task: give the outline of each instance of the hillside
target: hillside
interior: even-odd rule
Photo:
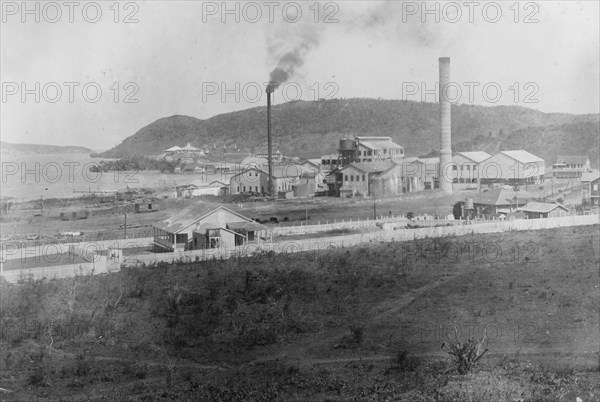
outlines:
[[[93,151],[88,148],[77,146],[59,146],[53,145],[31,144],[15,144],[2,141],[0,144],[0,148],[1,152],[6,153],[38,154],[54,154],[77,153],[90,153]]]
[[[497,401],[598,400],[598,308],[598,225],[552,229],[424,239],[407,242],[379,243],[347,248],[324,247],[316,253],[260,254],[247,258],[220,259],[125,269],[109,275],[85,275],[49,281],[24,280],[19,285],[0,282],[0,352],[0,374],[3,399],[17,401],[50,400],[154,401],[161,400],[212,401]],[[478,341],[486,334],[486,352],[469,373],[464,375],[442,347],[448,342],[465,344],[469,336]]]
[[[340,138],[356,135],[383,135],[392,137],[396,142],[404,146],[408,155],[422,155],[438,148],[438,105],[434,103],[406,102],[394,100],[356,99],[340,99],[327,102],[294,102],[275,106],[272,113],[274,142],[283,153],[301,156],[312,156],[334,151]],[[459,105],[452,108],[453,148],[458,151],[480,149],[491,151],[498,149],[521,148],[534,152],[548,161],[552,161],[559,154],[587,153],[596,165],[598,158],[599,115],[546,114],[532,109],[515,106],[503,106],[489,107],[466,105]],[[117,146],[99,155],[101,157],[121,157],[138,154],[155,154],[173,145],[183,146],[188,142],[197,147],[207,145],[221,151],[225,144],[230,152],[235,143],[240,150],[266,146],[266,107],[257,107],[241,111],[218,115],[206,120],[185,116],[174,116],[160,119],[141,129]]]

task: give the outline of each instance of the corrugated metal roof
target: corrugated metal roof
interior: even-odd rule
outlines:
[[[600,171],[594,170],[591,172],[583,172],[580,180],[582,181],[580,182],[591,182],[597,180],[599,177],[600,179]]]
[[[508,205],[515,202],[515,197],[519,198],[516,201],[520,204],[527,202],[528,200],[538,198],[537,194],[520,191],[518,193],[511,189],[494,189],[482,193],[472,197],[474,204],[489,205],[501,206]]]
[[[491,155],[486,152],[482,151],[469,151],[467,152],[458,152],[457,154],[462,156],[473,161],[474,162],[479,163],[491,157]]]
[[[376,149],[404,149],[403,147],[391,141],[359,141],[359,144],[371,149],[375,150]]]
[[[225,210],[248,221],[252,220],[244,216],[223,206],[220,206],[214,209],[214,205],[196,204],[185,209],[181,212],[161,222],[156,223],[154,226],[167,232],[172,233],[177,233],[221,209]]]
[[[255,231],[269,230],[269,228],[268,227],[263,225],[256,222],[234,222],[232,223],[227,223],[227,228],[232,230],[236,230]]]
[[[341,169],[341,172],[349,167],[353,167],[363,172],[368,173],[374,173],[383,172],[388,170],[398,165],[391,161],[380,161],[378,162],[356,162],[352,163]]]
[[[571,156],[558,156],[556,164],[562,164],[560,163],[569,164],[579,164],[583,165],[586,164],[589,158],[585,155],[573,155]]]
[[[521,163],[528,163],[543,162],[543,160],[535,155],[532,154],[527,151],[523,150],[513,150],[511,151],[501,151],[501,153]]]
[[[440,162],[440,159],[435,157],[431,158],[419,158],[420,161],[425,164],[435,164]]]
[[[533,202],[529,202],[524,206],[517,210],[525,212],[544,213],[548,213],[552,211],[557,208],[561,208],[568,212],[569,209],[559,204],[555,203],[549,203],[535,202],[531,201]]]

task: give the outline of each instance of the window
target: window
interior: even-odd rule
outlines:
[[[350,175],[350,181],[354,181],[354,175]]]
[[[246,186],[243,186],[243,192],[246,192]]]
[[[363,173],[362,178],[363,183],[365,180],[365,176]]]
[[[466,165],[466,170],[469,171],[470,171],[470,165]]]
[[[593,184],[592,186],[592,190],[594,191],[598,191],[598,184]]]
[[[345,175],[344,177],[344,181],[346,181],[347,183],[348,179],[348,175]]]
[[[455,171],[459,170],[458,169],[456,165],[453,165],[453,170]]]

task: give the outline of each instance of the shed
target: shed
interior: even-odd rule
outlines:
[[[560,204],[556,203],[528,202],[525,206],[518,209],[518,211],[524,212],[528,220],[529,219],[546,218],[550,217],[565,216],[569,210],[569,209]]]

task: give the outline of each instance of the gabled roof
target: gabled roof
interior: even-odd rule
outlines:
[[[491,157],[491,155],[486,152],[482,151],[471,151],[467,152],[458,152],[457,155],[460,155],[476,163],[479,163]]]
[[[268,227],[253,221],[250,222],[237,222],[227,223],[226,225],[228,229],[233,230],[258,231],[265,230],[269,230],[269,228]]]
[[[596,170],[594,170],[590,172],[583,172],[580,181],[583,182],[592,182],[600,178],[600,171]]]
[[[517,202],[523,204],[529,200],[539,198],[536,194],[519,191],[518,193],[511,189],[493,189],[474,196],[472,198],[474,204],[502,206]],[[516,196],[518,200],[514,200]]]
[[[397,165],[393,162],[389,160],[384,161],[372,162],[355,162],[348,165],[340,169],[340,172],[350,167],[352,167],[360,171],[367,173],[375,173],[384,172],[389,170]]]
[[[156,223],[154,226],[167,232],[172,233],[178,233],[199,221],[215,213],[220,210],[224,210],[239,217],[245,221],[252,222],[251,219],[223,206],[220,206],[213,210],[207,212],[208,206],[201,204],[197,204],[187,208],[178,214],[161,222]]]
[[[438,157],[433,157],[429,158],[419,158],[420,161],[425,164],[435,164],[440,162],[440,158]]]
[[[178,146],[174,146],[170,148],[163,151],[164,152],[172,152],[182,150],[180,149],[183,149]]]
[[[515,160],[520,163],[530,163],[543,162],[543,160],[535,155],[532,154],[524,150],[513,150],[511,151],[501,151],[501,153]]]
[[[372,150],[379,149],[404,149],[403,147],[397,144],[392,141],[391,137],[356,137],[360,146],[361,145]]]
[[[589,161],[589,157],[585,155],[575,155],[571,156],[558,156],[557,160],[555,164],[579,164],[583,165],[587,163]]]
[[[314,160],[316,159],[310,160],[311,159],[303,161],[299,164],[302,165],[308,164],[312,165],[317,168],[321,165],[321,161],[319,160]]]
[[[436,157],[432,158],[426,158],[412,157],[408,157],[400,160],[397,162],[406,164],[407,163],[415,163],[430,164],[434,164],[439,163],[439,158]]]
[[[195,147],[191,146],[191,144],[190,143],[187,143],[187,145],[179,150],[194,151],[198,151],[199,149]]]
[[[569,209],[557,203],[552,203],[532,202],[528,202],[525,206],[518,208],[519,211],[539,213],[548,213],[552,211],[557,208],[560,208],[566,211],[569,211]]]

